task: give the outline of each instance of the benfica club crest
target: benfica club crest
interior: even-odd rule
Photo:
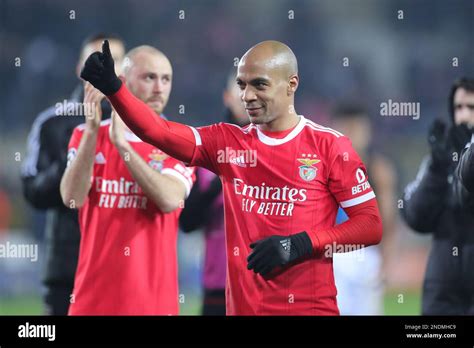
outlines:
[[[157,171],[161,171],[163,167],[163,162],[168,156],[168,155],[158,150],[154,149],[153,149],[152,153],[147,156],[151,159],[148,163],[151,168]]]
[[[320,162],[321,161],[317,159],[303,158],[299,158],[298,161],[303,164],[303,165],[299,167],[299,174],[302,179],[306,181],[310,181],[316,178],[317,174],[317,168],[312,165],[314,165]]]

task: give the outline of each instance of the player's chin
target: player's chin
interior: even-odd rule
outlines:
[[[148,103],[147,103],[150,108],[153,109],[156,113],[161,114],[163,110],[164,106],[162,102],[150,102]]]
[[[254,117],[250,116],[249,119],[250,117],[250,122],[253,124],[262,124],[264,123],[263,120],[258,117]]]
[[[266,120],[265,114],[261,111],[263,111],[263,107],[262,109],[259,109],[258,112],[247,112],[248,115],[251,123],[256,124],[261,124],[265,123],[265,118]]]

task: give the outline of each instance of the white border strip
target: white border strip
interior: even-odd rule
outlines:
[[[198,146],[202,145],[202,142],[201,137],[199,133],[194,127],[190,126],[189,126],[191,129],[194,135],[196,143],[196,146]]]
[[[180,173],[174,169],[170,168],[166,168],[161,171],[161,174],[166,175],[170,175],[175,177],[179,179],[185,186],[186,194],[186,198],[188,197],[192,186],[186,178]]]
[[[375,198],[375,193],[372,191],[361,196],[348,200],[344,201],[339,203],[342,208],[344,208],[354,206],[358,204],[360,204],[369,200],[373,198]]]

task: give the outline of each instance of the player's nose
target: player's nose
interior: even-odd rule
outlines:
[[[256,95],[248,86],[242,91],[241,92],[241,98],[243,102],[248,103],[254,100],[256,100]]]
[[[164,84],[162,80],[158,78],[157,78],[154,83],[153,86],[153,92],[158,94],[162,93],[164,88]]]

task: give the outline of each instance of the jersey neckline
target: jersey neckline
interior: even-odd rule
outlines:
[[[303,115],[298,115],[300,119],[298,123],[295,127],[289,134],[282,138],[273,138],[263,133],[258,127],[258,125],[256,128],[258,139],[263,143],[270,146],[275,146],[283,144],[288,142],[297,136],[301,131],[304,127],[305,123],[306,123],[305,118]]]

